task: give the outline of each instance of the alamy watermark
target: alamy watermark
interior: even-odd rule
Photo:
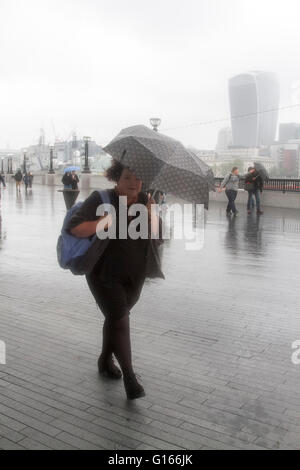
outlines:
[[[5,365],[6,363],[6,344],[5,342],[0,340],[0,365]]]
[[[128,237],[134,239],[142,238],[163,239],[163,240],[173,238],[178,240],[185,239],[185,250],[199,250],[203,248],[204,242],[204,204],[180,204],[176,203],[166,206],[161,206],[157,204],[151,204],[151,216],[149,222],[149,213],[147,207],[143,204],[136,203],[127,208],[127,196],[119,196],[118,225],[119,229],[118,238],[125,239]],[[99,217],[103,217],[98,223],[96,232],[99,239],[117,239],[117,216],[115,207],[111,204],[106,203],[98,206],[96,214]],[[131,216],[134,218],[127,225],[127,216]],[[161,220],[161,228],[158,230],[158,215]]]

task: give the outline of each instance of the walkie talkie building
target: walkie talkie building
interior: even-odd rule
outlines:
[[[231,114],[233,146],[242,147],[255,147],[268,146],[274,143],[276,134],[278,116],[279,96],[279,84],[274,73],[256,71],[242,74],[232,77],[229,81],[229,94]]]

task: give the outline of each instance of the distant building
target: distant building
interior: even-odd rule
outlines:
[[[228,148],[230,146],[232,146],[232,131],[230,127],[221,128],[218,134],[218,139],[216,147],[216,150],[224,150]]]
[[[53,158],[54,156],[54,168],[59,168],[68,165],[73,165],[81,167],[84,165],[84,160],[85,144],[83,140],[77,139],[75,134],[73,134],[72,140],[61,141],[57,140],[54,145]],[[27,167],[32,171],[48,170],[50,161],[50,146],[43,141],[40,136],[38,144],[32,145],[27,148],[27,154],[28,162]],[[101,171],[103,166],[107,166],[108,156],[98,144],[94,141],[89,141],[89,162],[90,168]]]
[[[274,167],[274,160],[270,154],[265,149],[251,148],[236,148],[232,147],[221,151],[201,150],[193,148],[191,150],[212,168],[216,177],[224,176],[224,167],[232,167],[234,163],[238,161],[239,169],[241,175],[246,173],[249,166],[253,166],[254,161],[260,162],[269,170]]]
[[[229,95],[231,114],[233,145],[239,147],[255,147],[268,146],[274,143],[276,134],[278,116],[279,96],[279,84],[274,74],[267,72],[261,72],[257,71],[241,74],[234,77],[229,80]]]
[[[281,123],[279,126],[279,142],[282,143],[288,143],[289,140],[300,139],[300,123]]]
[[[279,143],[271,146],[271,150],[272,158],[274,159],[276,168],[278,168],[282,177],[299,178],[300,176],[300,139],[291,140],[287,143]]]

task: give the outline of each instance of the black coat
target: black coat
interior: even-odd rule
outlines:
[[[63,178],[62,176],[62,180],[61,180],[64,185],[71,185],[72,183],[71,177],[70,173],[64,173]]]
[[[253,172],[249,172],[245,177],[245,189],[249,191],[256,191],[258,190],[262,192],[263,188],[263,181],[260,175],[257,171]]]
[[[71,175],[70,178],[71,183],[69,183],[73,186],[72,187],[73,190],[77,190],[78,189],[78,185],[79,179],[77,175],[75,174],[73,175]]]
[[[150,238],[144,241],[148,242],[145,246],[146,252],[145,263],[146,277],[151,278],[165,278],[165,277],[161,269],[161,250],[160,246],[163,244],[162,231],[162,221],[159,217],[159,223],[160,227],[158,240]],[[94,191],[84,202],[77,212],[71,218],[66,229],[68,231],[80,224],[87,221],[97,220],[96,212],[98,207],[102,202],[101,197],[98,191]],[[109,189],[108,191],[111,203],[114,205],[118,215],[118,197],[113,189]],[[103,240],[105,241],[99,240],[99,242],[104,248],[99,258],[99,262],[101,263],[100,258],[102,259],[103,254],[110,243],[109,239]],[[146,205],[148,200],[147,196],[143,193],[139,193],[139,197],[138,202]],[[114,245],[118,244],[118,240],[112,240]],[[139,243],[137,239],[134,244]],[[124,244],[126,244],[126,240],[124,240]],[[95,260],[93,260],[94,266],[95,264]],[[122,239],[121,242],[123,244]]]
[[[17,172],[14,176],[15,181],[19,182],[22,181],[23,177],[21,172],[19,172],[21,171]]]

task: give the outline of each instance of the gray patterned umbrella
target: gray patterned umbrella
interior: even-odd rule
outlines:
[[[136,176],[142,179],[145,188],[150,188],[172,194],[187,201],[195,203],[204,204],[208,209],[209,190],[214,190],[214,176],[211,168],[202,161],[191,151],[187,149],[178,141],[160,133],[154,131],[141,125],[125,128],[103,149],[115,159],[134,172]]]

